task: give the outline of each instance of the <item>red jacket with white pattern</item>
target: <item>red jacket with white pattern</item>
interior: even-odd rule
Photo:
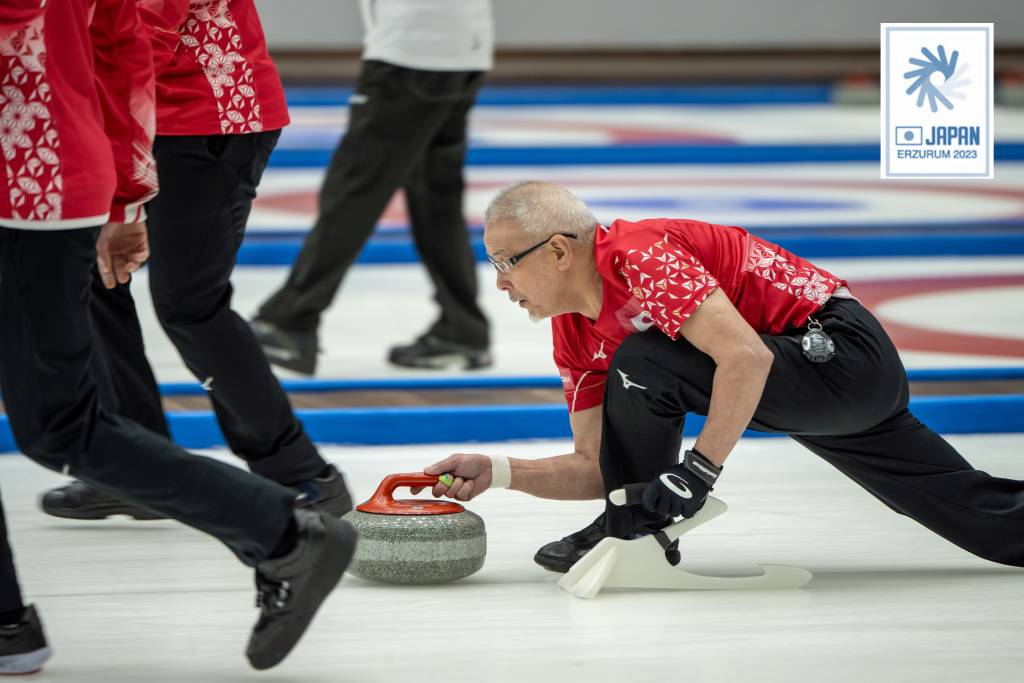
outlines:
[[[156,174],[151,150],[154,127],[154,84],[151,48],[133,0],[4,0],[0,7],[0,145],[4,169],[0,177],[0,227],[29,229],[64,229],[97,226],[109,221],[133,222],[144,218],[142,204],[156,193]]]
[[[268,54],[265,38],[253,0],[138,0],[140,15],[152,31],[157,77],[157,133],[161,135],[212,135],[250,133],[282,129],[289,121],[283,88],[276,69]]]
[[[594,247],[595,262],[603,284],[602,308],[595,322],[578,313],[558,315],[552,319],[554,359],[560,373],[569,409],[572,413],[602,404],[603,389],[613,353],[628,335],[655,327],[674,340],[679,334],[680,327],[715,289],[720,289],[757,333],[778,334],[789,326],[804,326],[808,317],[820,309],[840,286],[845,287],[847,282],[776,245],[763,240],[741,228],[687,220],[653,219],[634,222],[616,220],[610,227],[598,226]]]

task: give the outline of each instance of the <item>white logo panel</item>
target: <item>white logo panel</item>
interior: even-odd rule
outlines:
[[[993,24],[883,24],[881,29],[882,110],[881,115],[881,178],[994,178],[993,139]]]

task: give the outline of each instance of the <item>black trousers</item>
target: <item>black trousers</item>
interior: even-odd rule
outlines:
[[[22,597],[8,532],[2,502],[0,502],[0,613],[11,612],[23,608]]]
[[[151,508],[222,540],[245,564],[254,565],[268,557],[282,536],[293,513],[294,493],[289,489],[213,459],[188,453],[167,439],[109,411],[102,405],[95,369],[95,343],[89,311],[97,229],[42,231],[0,229],[0,383],[10,424],[18,447],[31,459],[55,471],[68,473],[123,499]],[[15,586],[7,582],[0,586],[0,604],[8,604]]]
[[[996,562],[1024,567],[1024,482],[995,477],[973,468],[952,446],[917,420],[907,409],[909,394],[905,371],[895,348],[877,319],[857,301],[832,299],[816,317],[836,343],[836,358],[824,364],[814,364],[801,355],[800,340],[805,330],[792,328],[779,335],[760,335],[776,357],[750,428],[758,431],[785,433],[818,455],[898,513],[908,516],[969,552]],[[606,489],[610,491],[629,483],[648,481],[678,461],[685,414],[707,415],[715,367],[712,359],[681,338],[675,341],[654,330],[628,337],[614,355],[606,388],[600,461]],[[619,508],[607,505],[608,532],[620,537],[656,520],[641,508]],[[625,388],[617,370],[646,389]]]
[[[90,313],[93,333],[96,340],[92,357],[94,376],[99,379],[98,388],[101,404],[108,412],[128,418],[146,429],[169,439],[171,435],[161,401],[158,385],[146,355],[143,336],[131,288],[131,282],[108,289],[104,285],[95,266],[91,286]]]
[[[355,100],[350,105],[349,129],[335,152],[319,195],[319,215],[284,286],[263,304],[256,317],[293,331],[315,331],[324,310],[331,304],[343,278],[372,233],[377,222],[397,188],[404,187],[415,245],[433,283],[441,315],[428,332],[449,341],[485,348],[489,342],[488,324],[476,301],[477,289],[475,262],[463,213],[463,168],[467,144],[467,117],[483,77],[482,72],[447,72],[415,70],[372,60],[364,62],[357,84]]]
[[[279,136],[279,131],[255,134],[223,136],[158,136],[154,147],[161,192],[147,207],[151,255],[148,265],[150,288],[157,318],[191,372],[205,385],[227,445],[257,474],[290,485],[317,476],[327,465],[293,413],[288,397],[271,370],[248,324],[230,307],[233,291],[230,279],[260,178]],[[107,291],[96,280],[91,315],[102,345],[98,363],[111,377],[110,388],[103,396],[107,410],[133,419],[154,432],[168,434],[153,373],[146,358],[136,311],[127,284]]]

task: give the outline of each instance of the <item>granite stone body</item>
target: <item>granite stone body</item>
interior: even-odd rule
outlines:
[[[486,552],[486,536],[484,523],[481,517],[469,511],[450,514],[412,515],[395,515],[370,513],[354,510],[343,517],[358,529],[359,539],[355,555],[348,571],[363,579],[393,584],[432,584],[448,582],[464,578],[476,572],[483,566]]]

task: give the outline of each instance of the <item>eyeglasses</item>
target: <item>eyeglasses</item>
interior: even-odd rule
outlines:
[[[567,233],[556,233],[543,241],[503,261],[499,261],[488,255],[487,258],[493,267],[500,273],[507,273],[519,262],[528,255],[545,245],[555,236],[562,236],[568,238],[576,239],[578,235]]]

